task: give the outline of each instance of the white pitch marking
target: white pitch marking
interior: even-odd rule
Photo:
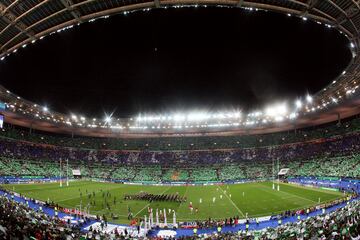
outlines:
[[[231,203],[238,211],[244,218],[245,216],[242,211],[238,208],[234,202],[224,193],[224,194],[228,199]],[[224,192],[222,188],[220,186],[221,191]]]

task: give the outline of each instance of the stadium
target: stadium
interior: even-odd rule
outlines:
[[[360,239],[360,97],[359,92],[360,2],[355,0],[197,0],[155,1],[84,0],[2,0],[0,7],[0,239],[316,239]],[[227,82],[236,76],[241,80]]]

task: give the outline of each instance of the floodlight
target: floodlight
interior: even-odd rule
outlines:
[[[297,116],[298,115],[294,112],[290,114],[289,117],[291,119],[295,119]]]
[[[306,100],[308,103],[312,103],[313,99],[310,95],[308,95],[306,96]]]
[[[280,104],[272,106],[269,107],[265,110],[266,114],[267,115],[273,117],[282,116],[286,114],[287,113],[287,109],[286,104]]]
[[[185,116],[181,114],[175,114],[173,117],[174,121],[179,122],[185,120]]]
[[[110,116],[106,116],[105,119],[106,124],[107,123],[111,123],[112,120]]]
[[[277,116],[276,118],[275,116],[275,121],[278,122],[280,122],[284,120],[285,119],[281,116]]]
[[[197,112],[192,112],[194,113],[189,113],[187,116],[187,120],[190,121],[201,121],[209,118],[209,115],[205,113]]]

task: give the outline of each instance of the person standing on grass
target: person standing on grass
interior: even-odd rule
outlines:
[[[193,206],[191,201],[189,204],[189,208],[192,215],[193,212]]]

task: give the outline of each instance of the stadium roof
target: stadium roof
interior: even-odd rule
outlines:
[[[126,13],[133,10],[141,9],[188,5],[216,5],[236,7],[250,9],[258,9],[275,11],[290,14],[297,15],[305,19],[308,18],[336,27],[345,34],[358,46],[358,37],[360,26],[360,2],[356,0],[256,0],[249,1],[241,0],[158,0],[151,1],[137,0],[45,0],[2,0],[0,3],[0,10],[1,14],[0,23],[0,56],[4,56],[23,45],[31,42],[58,30],[100,17],[106,17],[112,14],[121,13]]]
[[[285,121],[280,123],[276,123],[264,126],[259,126],[235,128],[213,128],[199,129],[195,128],[183,129],[180,131],[176,129],[149,129],[138,131],[133,131],[128,128],[121,129],[103,128],[95,128],[81,127],[74,125],[70,126],[50,121],[28,117],[16,111],[3,111],[2,113],[8,123],[20,126],[48,132],[64,134],[70,134],[97,137],[111,137],[132,138],[178,136],[225,136],[238,135],[261,134],[278,132],[304,128],[318,125],[336,121],[356,115],[360,114],[360,97],[358,93],[354,98],[344,101],[342,104],[336,105],[323,111],[315,112],[300,117],[291,121]]]
[[[250,11],[257,10],[268,10],[299,17],[305,21],[310,19],[324,25],[324,27],[332,27],[337,29],[349,39],[353,57],[347,69],[336,79],[323,89],[313,96],[312,105],[303,109],[310,115],[299,116],[298,123],[305,119],[303,126],[311,124],[322,123],[335,120],[334,113],[341,113],[341,117],[353,115],[359,113],[356,94],[351,94],[358,88],[359,66],[359,56],[360,1],[356,0],[254,0],[250,1],[240,0],[159,0],[150,1],[138,0],[40,0],[1,0],[0,5],[0,60],[17,51],[17,49],[25,46],[45,37],[50,34],[58,32],[87,21],[93,21],[99,18],[106,18],[111,15],[120,13],[127,14],[133,11],[146,9],[188,6],[199,6],[206,5],[235,7]],[[101,135],[109,134],[108,129],[87,129],[83,127],[76,127],[62,126],[50,121],[29,119],[18,112],[6,112],[7,121],[23,125],[30,122],[32,127],[47,130],[65,131],[67,127],[77,134],[93,135],[97,132]],[[277,131],[288,129],[295,124],[288,121],[276,126],[272,129]],[[310,121],[315,115],[315,109],[320,122]],[[349,92],[352,96],[350,100],[346,99]],[[258,127],[258,130],[265,131],[264,128]],[[332,117],[325,117],[329,112]],[[249,131],[242,129],[241,131]]]

